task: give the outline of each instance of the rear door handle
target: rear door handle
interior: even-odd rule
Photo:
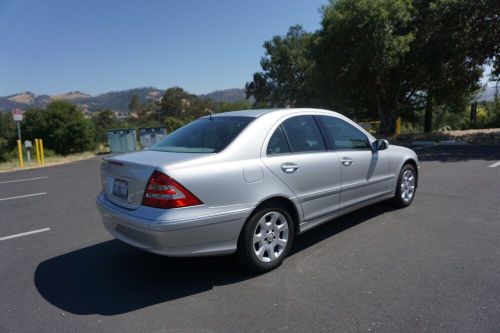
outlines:
[[[354,161],[351,159],[347,157],[343,157],[341,160],[342,165],[347,166],[345,167],[352,165]]]
[[[281,165],[281,169],[286,173],[292,173],[299,169],[299,166],[297,164],[291,163],[285,163]]]

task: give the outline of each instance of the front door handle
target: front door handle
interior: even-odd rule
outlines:
[[[347,157],[343,157],[341,160],[342,165],[347,167],[353,164],[354,161],[351,159]]]
[[[297,164],[291,163],[285,163],[281,165],[281,169],[286,173],[292,173],[299,169],[299,166]]]

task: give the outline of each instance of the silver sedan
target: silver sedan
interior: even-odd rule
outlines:
[[[105,227],[114,237],[141,249],[168,256],[188,256],[219,255],[236,253],[241,262],[254,270],[267,271],[277,267],[289,253],[295,236],[328,221],[364,206],[388,199],[400,207],[409,206],[414,198],[418,182],[418,160],[414,151],[375,138],[354,122],[336,112],[314,109],[277,109],[237,111],[207,116],[194,121],[172,133],[148,150],[105,158],[101,167],[103,190],[96,199]]]

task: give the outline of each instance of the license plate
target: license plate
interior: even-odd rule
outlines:
[[[115,179],[113,185],[113,190],[112,192],[113,196],[126,201],[128,196],[128,185],[126,181],[120,180]]]

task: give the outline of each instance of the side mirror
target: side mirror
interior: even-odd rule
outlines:
[[[373,142],[373,150],[375,151],[384,150],[388,148],[389,144],[389,143],[387,140],[383,139],[378,139]]]

